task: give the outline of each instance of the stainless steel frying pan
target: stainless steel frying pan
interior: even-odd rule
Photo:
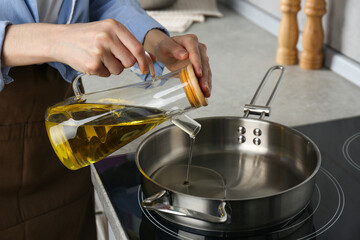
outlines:
[[[320,153],[317,147],[308,137],[293,129],[277,123],[263,120],[270,112],[270,104],[276,92],[284,71],[283,66],[275,66],[269,69],[256,92],[250,104],[244,105],[245,117],[215,117],[196,119],[202,126],[201,132],[197,135],[193,149],[193,159],[189,171],[189,184],[183,183],[186,178],[190,139],[188,135],[175,126],[171,126],[158,130],[145,139],[140,145],[137,151],[136,158],[137,165],[142,175],[142,190],[147,198],[141,203],[144,208],[155,212],[168,221],[188,227],[206,231],[240,232],[257,230],[275,226],[289,220],[304,209],[310,201],[315,183],[315,177],[320,167],[321,161]],[[266,80],[273,70],[280,70],[281,74],[271,95],[265,106],[258,106],[254,104]],[[254,114],[260,116],[259,120],[247,117]]]

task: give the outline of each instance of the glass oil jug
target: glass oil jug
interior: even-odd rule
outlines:
[[[183,114],[192,109],[207,105],[208,103],[200,88],[195,74],[191,64],[179,70],[162,76],[153,76],[153,80],[143,81],[138,83],[97,92],[82,94],[79,89],[78,84],[81,75],[76,78],[73,83],[74,96],[47,109],[45,119],[46,129],[52,146],[62,163],[71,170],[75,170],[98,161],[162,123],[168,120],[181,128],[191,136],[195,136],[201,126],[195,121]],[[154,73],[153,67],[150,63],[152,71]]]

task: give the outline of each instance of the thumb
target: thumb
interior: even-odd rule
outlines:
[[[188,52],[183,46],[176,42],[177,41],[172,40],[168,45],[168,50],[169,52],[175,59],[180,60],[185,60],[189,57],[189,53]]]

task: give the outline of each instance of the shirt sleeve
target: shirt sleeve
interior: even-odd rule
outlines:
[[[111,18],[116,20],[122,23],[136,38],[139,42],[143,44],[146,34],[152,29],[158,29],[162,31],[169,36],[169,32],[160,24],[146,13],[146,11],[142,9],[138,1],[134,0],[95,0],[91,1],[90,8],[90,21],[96,21]],[[164,66],[161,62],[155,62],[154,65],[156,75],[161,75],[163,70]],[[145,80],[150,78],[149,74],[147,75],[141,75],[140,77]],[[138,67],[136,63],[135,67]]]
[[[9,69],[11,68],[7,67],[1,67],[0,76],[0,92],[4,87],[5,83],[8,83],[12,81],[12,80],[8,75]],[[5,33],[6,27],[11,23],[8,21],[0,21],[0,57],[2,53],[3,42],[4,42]],[[0,67],[1,65],[1,56],[0,58]]]

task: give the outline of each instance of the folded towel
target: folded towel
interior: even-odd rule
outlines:
[[[224,15],[218,10],[216,0],[178,0],[170,7],[165,9],[159,10],[150,10],[146,12],[151,16],[171,32],[176,32],[181,33],[185,31],[190,27],[193,22],[204,22],[206,16],[221,17]]]

